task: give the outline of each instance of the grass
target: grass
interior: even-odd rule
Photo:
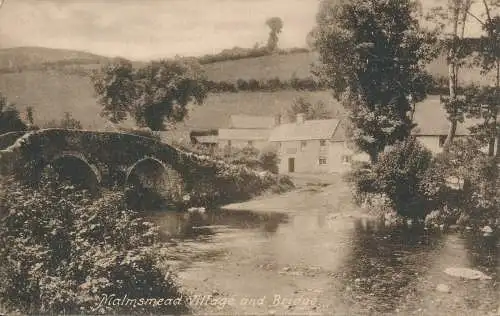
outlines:
[[[46,71],[25,69],[39,66],[46,62],[54,64],[59,69],[89,68],[93,70],[111,59],[84,52],[43,48],[14,48],[0,50],[0,69],[11,68],[24,69],[19,72],[7,73],[0,72],[0,91],[6,95],[10,101],[16,103],[18,108],[24,112],[27,106],[33,106],[35,111],[35,123],[42,125],[49,120],[61,118],[65,112],[70,112],[74,118],[80,120],[84,128],[98,129],[105,127],[105,120],[99,115],[100,107],[96,102],[89,78],[83,75],[54,70]],[[330,92],[279,91],[277,92],[250,92],[211,94],[202,106],[194,106],[184,125],[187,128],[216,128],[225,126],[230,114],[275,115],[289,106],[296,97],[303,96],[314,102],[322,99],[334,112],[341,107],[332,99]],[[316,59],[315,53],[297,53],[288,55],[277,55],[208,64],[204,66],[210,80],[219,81],[235,81],[240,78],[245,79],[269,79],[277,77],[281,79],[289,79],[294,75],[301,79],[309,75],[310,66]],[[431,73],[438,76],[447,76],[446,61],[442,58],[433,62],[428,68]],[[465,69],[461,72],[466,81],[484,81],[490,78],[482,75],[477,70]]]
[[[35,123],[40,125],[52,119],[58,119],[63,117],[64,112],[70,112],[73,117],[81,121],[84,128],[99,128],[104,127],[105,121],[99,114],[100,108],[97,104],[88,78],[75,75],[66,75],[56,72],[26,71],[28,72],[5,74],[0,75],[0,91],[6,95],[9,101],[15,103],[18,109],[24,114],[27,106],[33,106],[34,112]]]
[[[281,79],[288,80],[294,75],[299,78],[303,78],[310,75],[310,65],[317,60],[316,53],[296,53],[298,54],[265,56],[256,58],[228,61],[204,65],[205,69],[210,80],[219,81],[235,81],[240,78],[245,80],[252,79],[271,79],[277,77]]]

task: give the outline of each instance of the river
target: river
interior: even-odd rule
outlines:
[[[149,216],[156,222],[167,239],[169,262],[178,272],[178,277],[188,295],[208,299],[192,301],[193,314],[281,315],[500,315],[500,242],[498,237],[486,237],[470,233],[445,234],[427,231],[421,227],[389,227],[369,216],[350,202],[348,189],[339,181],[331,186],[310,186],[279,196],[272,196],[228,206],[224,209],[201,213],[188,214],[157,212]],[[467,280],[447,275],[443,271],[451,266],[477,269],[490,276],[492,280]]]

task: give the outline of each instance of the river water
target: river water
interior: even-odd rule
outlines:
[[[353,205],[337,204],[339,193],[318,190],[293,193],[288,196],[265,200],[234,210],[220,210],[204,213],[156,213],[151,216],[168,238],[170,262],[179,272],[180,281],[192,295],[209,295],[214,298],[226,298],[226,304],[200,304],[193,306],[194,314],[215,314],[348,315],[409,314],[430,315],[500,315],[500,242],[498,237],[464,233],[445,234],[428,231],[421,227],[386,227],[383,223],[352,211]],[[490,276],[492,280],[468,280],[446,275],[443,270],[450,267],[460,267],[477,269]],[[244,207],[254,207],[258,210],[249,210]]]

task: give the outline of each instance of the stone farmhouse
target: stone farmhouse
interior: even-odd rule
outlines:
[[[270,145],[269,141],[269,137],[272,130],[278,123],[276,118],[263,116],[239,115],[232,115],[230,118],[229,127],[220,129],[218,131],[218,147],[221,149],[228,148],[236,148],[241,149],[247,147],[253,147],[259,150],[261,150]]]
[[[364,160],[368,158],[363,155],[357,154],[347,146],[345,139],[345,128],[341,119],[316,120],[304,120],[304,114],[298,114],[296,122],[279,125],[272,130],[269,141],[276,146],[280,160],[279,167],[280,173],[319,173],[342,172],[348,170],[355,155],[357,160]]]
[[[345,136],[345,121],[340,118],[325,120],[305,120],[303,114],[298,114],[296,122],[280,124],[279,119],[271,117],[261,117],[238,115],[232,116],[230,128],[226,129],[220,129],[218,138],[219,148],[228,146],[239,148],[251,146],[260,150],[269,146],[276,148],[280,159],[279,168],[280,173],[302,173],[343,172],[349,169],[353,161],[368,161],[368,155],[356,151],[349,147]],[[449,126],[446,113],[441,104],[438,96],[430,96],[423,102],[417,104],[413,120],[418,124],[412,133],[423,145],[436,154],[442,151]],[[469,134],[468,128],[475,122],[470,120],[462,124],[458,124],[456,136],[461,138]]]

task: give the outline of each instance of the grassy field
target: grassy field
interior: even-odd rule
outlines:
[[[73,67],[97,68],[111,59],[83,52],[42,48],[15,48],[0,50],[0,69],[17,69],[21,71],[10,73],[0,73],[0,91],[6,95],[10,101],[16,103],[20,110],[24,111],[27,106],[33,106],[35,110],[35,122],[40,125],[52,119],[60,119],[65,111],[69,112],[82,123],[85,128],[104,128],[105,120],[99,116],[100,108],[97,104],[89,78],[80,74],[70,74],[55,70],[48,71],[23,69],[36,67],[48,62],[65,69]],[[210,94],[204,105],[192,107],[189,117],[183,125],[188,128],[216,128],[225,126],[230,114],[275,115],[290,105],[296,97],[303,96],[313,102],[322,100],[334,111],[340,108],[328,92],[278,91],[280,92],[250,92]],[[235,81],[239,78],[246,79],[269,79],[277,77],[281,79],[289,79],[294,75],[301,79],[309,75],[310,66],[316,59],[315,53],[295,53],[297,54],[269,56],[210,64],[204,66],[210,80],[219,81]],[[478,70],[465,69],[461,71],[465,81],[487,82],[491,77],[481,75]],[[441,58],[432,63],[428,68],[431,73],[438,76],[447,76],[447,68],[445,60]]]
[[[99,114],[100,108],[96,101],[92,87],[88,78],[76,75],[69,75],[54,71],[50,72],[32,71],[27,71],[22,73],[0,74],[0,89],[10,101],[15,103],[19,110],[24,112],[27,106],[33,106],[35,114],[35,122],[40,125],[52,119],[60,119],[67,110],[80,121],[85,128],[98,129],[105,127],[105,121]],[[234,114],[275,115],[290,105],[296,97],[302,96],[313,102],[324,100],[334,111],[339,105],[334,102],[329,92],[285,91],[277,92],[249,92],[210,94],[203,105],[199,106],[194,105],[190,107],[190,114],[183,126],[190,128],[218,128],[226,125],[229,115]]]
[[[290,55],[283,55],[265,56],[256,58],[228,61],[204,65],[208,78],[215,81],[235,81],[240,78],[245,80],[252,79],[269,79],[277,77],[285,80],[289,79],[294,75],[299,78],[303,78],[310,75],[310,65],[318,59],[315,53],[298,53]]]
[[[33,106],[35,122],[40,125],[52,119],[60,119],[66,111],[71,113],[74,117],[81,121],[82,125],[89,128],[99,128],[104,126],[104,120],[99,115],[100,108],[97,104],[88,78],[74,75],[65,75],[59,72],[26,71],[28,72],[5,74],[0,75],[0,91],[6,95],[9,101],[15,103],[20,112],[24,112],[27,106]]]

